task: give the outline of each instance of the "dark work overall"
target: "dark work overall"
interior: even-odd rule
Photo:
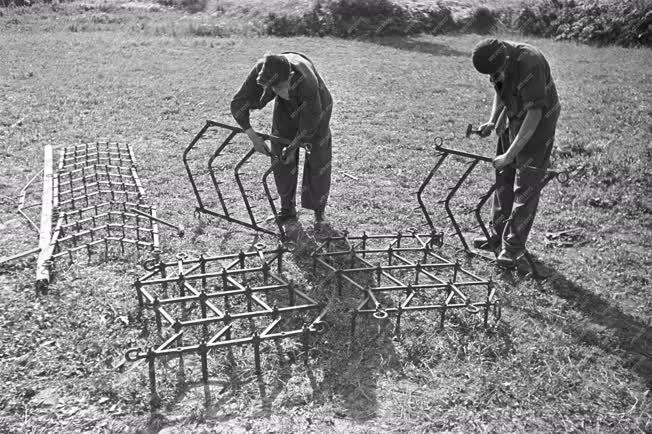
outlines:
[[[310,113],[302,113],[306,108],[306,101],[301,98],[299,81],[305,80],[293,64],[294,75],[290,84],[289,101],[277,96],[275,102],[272,129],[272,135],[291,140],[309,143],[311,147],[310,153],[306,153],[304,164],[301,197],[301,204],[303,208],[320,211],[324,210],[329,194],[331,178],[332,144],[329,124],[332,111],[332,97],[313,66],[313,71],[318,80],[321,111]],[[273,171],[282,208],[286,210],[294,209],[298,174],[299,149],[297,149],[293,164],[276,164]],[[301,116],[317,117],[312,123],[315,127],[310,132],[302,131]],[[274,155],[280,156],[284,145],[277,142],[272,142],[272,151]]]
[[[530,140],[517,156],[513,164],[495,173],[497,188],[493,197],[491,231],[493,236],[502,236],[502,248],[516,254],[524,249],[536,214],[540,197],[540,184],[544,176],[544,171],[526,170],[526,165],[542,169],[548,168],[560,108],[555,87],[548,70],[546,74],[537,75],[530,80],[545,80],[546,94],[533,106],[542,108],[542,117]],[[523,87],[523,77],[530,77],[522,71],[519,75],[519,66],[525,69],[529,66],[512,65],[509,78],[495,86],[505,104],[509,121],[509,129],[502,134],[498,142],[497,155],[505,153],[516,136],[525,117],[527,110],[519,93]],[[525,48],[521,45],[508,44],[508,50],[514,58],[529,60],[532,56],[518,57],[519,51]],[[511,224],[505,225],[511,216]],[[537,50],[536,55],[540,55]]]
[[[311,144],[311,152],[306,156],[302,183],[301,203],[304,208],[320,211],[324,210],[328,199],[331,179],[331,161],[332,151],[331,134],[329,126],[333,103],[330,93],[309,59],[299,53],[281,53],[294,58],[296,65],[290,62],[294,74],[291,78],[288,101],[276,95],[271,88],[265,89],[257,84],[256,79],[263,66],[263,59],[257,61],[231,103],[231,111],[238,124],[245,130],[251,127],[250,120],[250,111],[262,108],[274,98],[275,102],[272,126],[272,134],[290,141]],[[280,163],[275,164],[273,170],[275,181],[283,210],[294,210],[298,173],[297,163],[299,151],[297,151],[295,162],[287,165]],[[284,144],[272,142],[272,153],[277,156],[281,155]]]

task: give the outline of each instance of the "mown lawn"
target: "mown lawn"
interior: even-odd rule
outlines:
[[[502,321],[486,332],[475,317],[460,315],[440,331],[434,316],[406,322],[403,341],[393,340],[389,323],[369,324],[354,345],[349,345],[347,312],[335,309],[308,370],[300,363],[280,366],[273,356],[266,357],[265,381],[271,394],[262,399],[256,381],[246,381],[223,392],[207,409],[192,386],[184,395],[167,388],[161,412],[149,413],[145,366],[116,370],[126,348],[143,345],[132,282],[143,273],[133,257],[107,264],[62,266],[48,296],[37,296],[33,289],[33,262],[25,261],[0,269],[0,432],[128,431],[169,426],[180,430],[331,431],[651,431],[652,348],[650,279],[652,227],[650,194],[652,58],[647,50],[601,48],[531,39],[548,56],[563,104],[554,163],[561,168],[584,166],[586,170],[567,185],[551,184],[545,192],[529,247],[542,261],[550,276],[541,286],[522,275],[507,276],[478,260],[466,264],[476,272],[496,279],[504,306]],[[492,96],[487,81],[473,70],[468,57],[479,35],[381,39],[364,41],[300,38],[208,38],[167,31],[185,18],[175,13],[113,13],[60,16],[47,12],[31,16],[7,14],[0,18],[0,118],[1,256],[35,246],[36,237],[16,214],[14,200],[23,185],[42,165],[42,144],[63,145],[106,138],[132,143],[150,203],[158,205],[161,215],[189,227],[187,238],[163,230],[164,255],[233,252],[251,245],[256,235],[239,227],[193,217],[194,200],[179,156],[206,118],[231,123],[228,102],[253,62],[267,51],[299,50],[312,58],[334,96],[334,173],[328,217],[335,228],[355,232],[394,232],[411,226],[426,227],[413,195],[434,162],[433,138],[445,137],[447,146],[492,154],[494,140],[464,139],[467,122],[479,123],[487,117]],[[329,288],[310,273],[300,249],[291,268],[298,281],[313,281],[312,294],[325,300]],[[572,247],[545,246],[545,232],[577,229]],[[255,126],[267,131],[271,113],[269,108],[255,116]],[[250,354],[238,361],[243,378],[251,378]],[[313,238],[310,214],[300,215],[309,242]],[[479,191],[466,191],[460,200],[475,203]],[[347,309],[356,299],[347,293],[337,306]],[[433,190],[441,192],[448,183],[437,181]],[[254,166],[261,170],[266,162],[260,157]]]

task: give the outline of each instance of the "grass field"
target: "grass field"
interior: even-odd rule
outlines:
[[[378,432],[383,431],[580,431],[649,432],[652,428],[651,240],[652,118],[652,58],[647,50],[590,47],[546,40],[529,40],[547,54],[563,102],[554,161],[559,168],[585,166],[584,172],[565,186],[555,183],[546,188],[529,246],[545,266],[550,277],[540,286],[522,275],[505,275],[477,259],[466,265],[479,274],[496,278],[504,308],[501,322],[488,331],[474,318],[461,315],[440,331],[435,317],[406,322],[402,341],[393,340],[389,323],[369,324],[354,345],[348,345],[348,316],[335,310],[308,370],[301,363],[279,365],[271,355],[264,360],[268,395],[262,399],[256,381],[245,381],[219,394],[216,403],[205,409],[194,386],[184,392],[167,389],[161,411],[149,412],[146,367],[115,370],[128,347],[143,345],[132,282],[144,272],[131,257],[108,264],[62,266],[48,296],[37,296],[33,289],[33,262],[26,260],[0,269],[0,432],[152,431],[164,427],[174,431]],[[179,251],[216,253],[237,251],[254,243],[255,233],[219,221],[193,218],[194,203],[180,154],[207,118],[232,124],[228,102],[254,61],[267,51],[301,50],[313,60],[333,94],[334,176],[328,215],[334,228],[378,233],[425,226],[413,194],[434,163],[433,138],[445,137],[446,145],[491,155],[494,140],[464,139],[466,124],[484,122],[490,109],[491,91],[487,81],[473,70],[469,57],[478,35],[361,40],[198,37],[190,29],[196,22],[177,12],[72,11],[60,15],[43,8],[36,12],[9,11],[0,17],[0,220],[0,256],[33,247],[37,239],[14,209],[22,185],[42,166],[42,146],[47,143],[59,146],[106,138],[132,143],[150,202],[159,206],[161,216],[189,227],[186,239],[164,230],[164,254],[168,259]],[[577,230],[569,247],[545,246],[545,232]],[[298,281],[314,280],[299,249],[292,266]],[[255,127],[267,131],[271,116],[270,107],[255,116]],[[237,364],[243,379],[252,377],[249,354]],[[313,240],[310,214],[299,216],[308,241]],[[337,304],[343,309],[356,301],[351,293]],[[328,296],[317,281],[311,290],[316,297]],[[478,192],[467,191],[462,199],[475,203]]]

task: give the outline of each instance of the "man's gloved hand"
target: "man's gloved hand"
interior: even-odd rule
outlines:
[[[252,128],[248,128],[245,132],[251,141],[255,150],[258,152],[268,156],[272,154],[271,153],[261,136],[259,136]]]
[[[480,132],[480,136],[483,137],[487,137],[491,134],[495,127],[495,123],[491,122],[487,122],[477,127]]]

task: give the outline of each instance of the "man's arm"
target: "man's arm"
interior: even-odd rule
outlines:
[[[501,112],[504,107],[504,104],[497,91],[495,91],[491,114],[489,123],[490,122],[495,124],[496,123]]]
[[[492,109],[489,121],[479,126],[480,132],[481,137],[486,137],[491,134],[492,131],[495,127],[499,117],[503,110],[504,104],[497,91],[495,91],[492,107]]]
[[[260,60],[251,70],[241,87],[232,99],[230,106],[232,115],[243,130],[251,129],[250,118],[250,111],[263,108],[270,101],[275,97],[271,90],[266,90],[261,86],[257,84],[256,80],[262,66]]]
[[[527,112],[524,120],[520,128],[518,133],[508,149],[504,154],[497,156],[494,160],[494,166],[496,169],[500,169],[512,163],[523,148],[528,143],[532,137],[542,117],[542,110],[539,108],[530,108]]]
[[[523,122],[515,138],[507,151],[494,159],[494,167],[500,169],[512,163],[524,147],[531,139],[542,117],[543,109],[545,105],[546,88],[545,86],[546,82],[542,58],[531,55],[523,58],[519,66],[519,80],[517,87],[523,106],[527,111]]]
[[[298,117],[299,130],[297,136],[294,141],[297,142],[310,141],[319,128],[324,112],[323,110],[318,82],[306,77],[299,85],[298,92],[301,102],[296,114]]]
[[[232,115],[236,121],[244,131],[252,142],[253,146],[258,152],[269,155],[270,153],[262,138],[252,129],[250,122],[250,110],[263,108],[274,97],[273,93],[258,85],[256,81],[259,71],[262,66],[259,61],[252,69],[241,87],[232,99],[230,107]]]

